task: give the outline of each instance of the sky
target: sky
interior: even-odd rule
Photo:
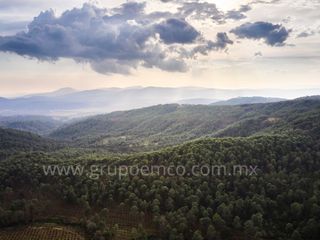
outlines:
[[[211,0],[204,1],[192,0],[188,1],[176,0],[131,1],[109,0],[92,1],[72,0],[0,0],[0,96],[13,96],[21,94],[49,91],[65,87],[71,87],[79,90],[112,87],[147,86],[177,87],[184,86],[194,86],[229,89],[243,89],[278,88],[283,89],[320,88],[320,0]]]

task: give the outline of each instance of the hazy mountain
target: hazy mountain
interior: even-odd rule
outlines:
[[[177,103],[182,104],[197,105],[201,104],[199,105],[205,105],[209,104],[220,101],[215,99],[198,98],[193,98],[195,99],[186,99],[178,101]]]
[[[66,140],[81,146],[98,146],[113,151],[153,150],[165,146],[178,144],[193,139],[206,136],[224,137],[225,136],[248,136],[269,133],[296,132],[307,133],[312,136],[320,133],[320,99],[298,99],[300,100],[285,101],[273,103],[224,106],[196,105],[180,105],[176,104],[162,105],[128,111],[115,112],[108,114],[92,117],[63,127],[53,132],[50,136],[57,139]]]
[[[77,91],[78,90],[76,90],[72,88],[63,88],[56,90],[57,91],[43,93],[39,93],[27,95],[23,96],[25,97],[40,96],[47,97],[55,97],[62,96],[64,95],[73,93]]]
[[[216,99],[225,100],[236,97],[250,96],[273,97],[278,97],[293,98],[308,95],[315,95],[320,93],[320,89],[294,90],[274,90],[270,89],[264,90],[225,90],[193,87],[171,88],[149,87],[132,87],[130,88],[111,88],[82,91],[78,91],[68,88],[62,89],[49,93],[43,93],[8,99],[0,99],[0,115],[38,115],[61,116],[79,116],[92,115],[100,113],[106,113],[121,110],[126,110],[145,107],[159,104],[178,103],[185,102],[193,104],[199,104],[193,102],[194,98],[196,102],[200,99]]]
[[[254,96],[256,97],[243,97],[233,98],[228,100],[222,101],[217,101],[210,104],[213,105],[236,105],[249,104],[264,103],[268,103],[284,101],[287,99],[279,98],[272,98],[260,97]]]
[[[64,123],[67,121],[63,120],[59,120],[51,117],[45,116],[33,116],[29,115],[31,116],[0,116],[0,127],[14,129],[24,131],[32,132],[40,135],[44,135],[48,134],[56,129]]]

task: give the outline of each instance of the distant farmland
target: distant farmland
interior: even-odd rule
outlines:
[[[84,234],[72,228],[57,225],[53,225],[49,225],[37,226],[31,226],[20,228],[15,228],[4,230],[0,230],[0,239],[3,240],[86,240]]]

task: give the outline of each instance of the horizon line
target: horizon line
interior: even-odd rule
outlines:
[[[320,86],[311,87],[297,88],[216,88],[212,87],[194,86],[190,85],[184,86],[178,86],[174,87],[168,86],[151,86],[153,85],[146,86],[132,85],[134,86],[122,87],[107,87],[97,88],[79,89],[71,87],[63,87],[49,90],[30,92],[7,94],[0,94],[0,98],[6,98],[11,99],[9,98],[29,97],[35,95],[48,94],[58,92],[60,91],[69,89],[70,91],[79,92],[93,91],[98,90],[119,89],[119,90],[124,89],[135,89],[133,88],[139,89],[137,88],[145,89],[149,88],[170,89],[185,89],[189,88],[202,89],[214,90],[227,91],[258,91],[267,90],[271,91],[273,90],[280,91],[278,90],[288,91],[315,90],[319,90],[320,92]]]

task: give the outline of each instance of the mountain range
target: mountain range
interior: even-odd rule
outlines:
[[[258,102],[267,102],[272,98],[286,98],[290,99],[308,95],[313,95],[320,94],[320,89],[291,90],[271,89],[249,90],[251,89],[231,90],[216,89],[193,87],[170,88],[152,87],[131,87],[129,88],[111,88],[80,91],[69,88],[60,89],[54,92],[33,94],[14,98],[0,98],[0,115],[10,116],[21,115],[40,115],[66,117],[78,117],[112,112],[114,111],[134,109],[161,104],[179,103],[180,104],[203,104],[228,105],[233,104],[230,102],[220,102],[231,98],[246,97],[253,97],[257,96],[265,98],[269,98],[269,100],[265,100],[261,98]],[[237,100],[240,104],[251,103],[258,103],[250,99]]]

